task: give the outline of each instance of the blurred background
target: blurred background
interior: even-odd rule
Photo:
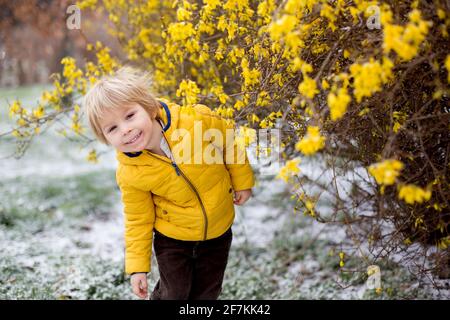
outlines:
[[[115,37],[111,36],[107,31],[113,27],[104,11],[100,10],[82,12],[82,28],[70,30],[67,26],[67,19],[72,11],[67,11],[70,5],[74,5],[73,1],[59,0],[47,0],[11,1],[1,0],[0,5],[2,9],[0,13],[0,50],[2,61],[0,65],[0,87],[14,87],[39,84],[47,84],[51,82],[49,77],[53,73],[57,73],[62,71],[61,59],[67,56],[72,56],[81,62],[93,54],[86,50],[86,45],[91,42],[101,41],[107,43],[113,54],[120,57],[122,53]]]

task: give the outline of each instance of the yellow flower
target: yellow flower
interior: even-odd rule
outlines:
[[[80,134],[82,133],[84,128],[82,127],[78,121],[74,121],[72,124],[71,128],[76,134]]]
[[[82,10],[89,8],[94,8],[97,4],[98,0],[83,0],[77,3],[78,7]]]
[[[445,62],[445,66],[447,70],[448,74],[448,81],[450,84],[450,54],[448,55],[447,56]]]
[[[415,9],[409,13],[409,22],[405,27],[397,25],[391,24],[390,21],[382,21],[384,25],[384,37],[383,48],[385,53],[389,53],[392,49],[398,54],[400,58],[407,61],[410,60],[417,55],[420,45],[425,39],[431,24],[430,22],[422,20],[420,10]]]
[[[363,97],[368,97],[372,96],[376,92],[381,91],[381,86],[389,81],[392,75],[391,70],[393,66],[392,62],[387,58],[385,57],[382,63],[371,58],[370,61],[363,64],[354,64],[350,66],[350,71],[351,75],[354,79],[354,94],[356,98],[357,102],[361,102]]]
[[[306,77],[306,74],[312,72],[313,70],[313,68],[311,64],[304,62],[302,62],[301,67],[301,71]]]
[[[400,187],[398,195],[399,199],[403,199],[407,204],[421,203],[430,199],[431,197],[431,190],[426,190],[412,184],[406,184],[408,185],[403,185]]]
[[[98,159],[97,154],[95,149],[92,149],[89,153],[87,157],[85,158],[90,162],[97,163],[98,161]]]
[[[315,0],[300,0],[302,1],[296,0],[287,0],[285,6],[284,5],[284,10],[289,13],[295,14],[296,13],[300,10],[307,8],[310,11],[312,11],[313,6],[319,1]]]
[[[299,170],[298,165],[300,163],[300,159],[293,159],[288,161],[287,161],[285,166],[281,168],[277,176],[277,178],[284,180],[286,182],[288,182],[289,178],[290,178],[300,172],[300,168]]]
[[[273,22],[269,25],[268,30],[273,41],[274,40],[278,40],[285,36],[293,30],[298,21],[298,20],[295,16],[291,15],[283,15],[281,18]]]
[[[269,121],[271,120],[266,118],[262,120],[259,125],[260,125],[260,128],[264,129],[269,128],[273,128],[275,124],[273,121]]]
[[[33,110],[33,116],[38,119],[42,118],[44,115],[44,110],[43,106],[38,106],[37,108]]]
[[[339,119],[343,116],[346,111],[347,107],[351,100],[351,96],[347,93],[347,89],[343,88],[340,88],[337,93],[337,96],[334,92],[330,92],[328,96],[328,103],[330,110],[330,115],[332,120],[334,121]]]
[[[239,111],[240,110],[245,106],[243,102],[244,101],[239,100],[238,99],[234,105],[234,108]]]
[[[312,217],[316,217],[314,209],[315,207],[315,203],[310,200],[306,200],[305,205],[306,209],[305,215],[308,214]]]
[[[228,53],[228,60],[234,64],[238,63],[237,62],[237,58],[241,58],[244,57],[245,53],[245,50],[236,46]]]
[[[401,129],[407,118],[407,117],[406,113],[397,111],[395,111],[394,113],[393,111],[393,116],[394,122],[393,131],[396,133]]]
[[[180,7],[179,9],[178,7],[176,14],[177,12],[177,19],[180,21],[189,20],[191,17],[192,13],[193,12],[185,9],[187,8],[184,8]]]
[[[258,94],[256,104],[258,106],[266,106],[270,104],[271,98],[268,92],[263,90]]]
[[[20,114],[22,109],[20,101],[13,101],[9,109],[9,116],[12,117],[17,114]]]
[[[260,73],[260,71],[256,69],[243,68],[242,77],[243,75],[244,81],[244,86],[247,87],[254,85],[259,83]]]
[[[194,35],[196,32],[192,23],[182,21],[184,22],[171,23],[168,28],[168,32],[171,37],[172,41],[182,41]]]
[[[334,7],[336,6],[331,6],[327,4],[323,4],[321,8],[320,15],[321,16],[327,18],[329,22],[328,23],[328,27],[334,32],[336,28],[336,26],[334,22],[336,21],[339,14],[339,8]]]
[[[350,53],[349,51],[345,49],[343,53],[344,58],[349,58],[351,54]]]
[[[437,247],[442,250],[444,250],[448,248],[450,244],[450,236],[449,236],[441,238],[437,242]]]
[[[23,127],[23,126],[27,126],[27,121],[25,119],[21,118],[19,118],[16,123],[20,126]]]
[[[250,118],[252,123],[259,122],[260,120],[258,116],[256,114],[252,113]]]
[[[81,70],[76,68],[76,66],[75,59],[71,57],[65,57],[61,60],[61,64],[65,67],[63,67],[63,75],[67,80],[69,86],[73,86],[75,83],[75,79],[80,78],[83,74]]]
[[[22,137],[22,134],[17,130],[13,130],[12,135],[13,136],[17,138]]]
[[[316,94],[318,93],[317,86],[315,80],[307,76],[305,76],[303,82],[299,85],[298,89],[301,94],[311,99],[313,99]]]
[[[111,57],[109,53],[110,49],[108,48],[104,48],[102,49],[96,53],[97,58],[100,65],[104,72],[108,74],[112,72],[114,68],[115,68],[119,65],[118,64],[115,59]]]
[[[264,23],[266,24],[270,22],[272,18],[272,12],[274,11],[275,7],[275,5],[274,0],[266,0],[268,1],[263,1],[258,4],[257,11],[258,16],[264,19]]]
[[[381,185],[390,185],[394,184],[396,179],[400,173],[403,168],[403,163],[397,160],[389,159],[382,162],[374,164],[369,167],[369,173],[374,176],[377,183]]]
[[[177,97],[185,97],[186,103],[187,105],[191,105],[196,103],[198,99],[197,96],[200,92],[200,90],[195,82],[190,80],[183,80],[180,84],[176,94]]]
[[[306,155],[311,155],[315,153],[321,149],[325,146],[325,138],[320,134],[319,127],[315,126],[309,126],[307,129],[307,133],[295,146],[296,150],[300,151]]]

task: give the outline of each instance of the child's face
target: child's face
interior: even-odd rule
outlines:
[[[122,152],[137,152],[146,149],[153,150],[157,145],[158,147],[162,136],[161,132],[161,128],[156,119],[152,119],[143,107],[137,103],[134,103],[129,105],[117,108],[107,109],[103,111],[102,116],[99,120],[100,125],[103,133],[109,143],[118,150]]]

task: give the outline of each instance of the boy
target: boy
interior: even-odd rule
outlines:
[[[116,177],[122,196],[125,220],[125,273],[131,275],[131,284],[134,293],[141,298],[147,298],[147,274],[150,270],[152,241],[158,264],[160,277],[151,295],[151,299],[217,299],[222,289],[222,282],[232,238],[231,226],[234,219],[234,204],[242,205],[249,199],[254,182],[254,175],[245,153],[229,136],[230,127],[225,120],[213,114],[208,107],[198,104],[189,112],[177,105],[162,99],[157,100],[147,91],[151,84],[148,75],[129,67],[122,67],[115,75],[102,78],[91,88],[84,98],[83,105],[91,128],[99,140],[114,147],[117,153],[118,165]]]

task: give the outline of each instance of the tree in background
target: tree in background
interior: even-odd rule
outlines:
[[[86,0],[78,3],[83,10],[103,8],[116,29],[112,30],[127,56],[126,61],[153,73],[152,92],[189,108],[198,102],[215,108],[216,113],[234,120],[247,130],[280,127],[285,165],[277,175],[288,183],[297,209],[321,223],[342,224],[356,245],[345,252],[362,256],[368,265],[393,254],[401,254],[405,262],[413,263],[418,273],[431,271],[447,277],[450,258],[449,160],[450,156],[449,88],[450,76],[449,34],[450,18],[448,1],[273,0],[135,1]],[[70,57],[62,58],[63,72],[54,76],[54,90],[43,93],[39,106],[29,109],[16,100],[10,104],[10,115],[18,124],[9,132],[25,145],[45,126],[64,115],[71,115],[73,132],[83,144],[91,141],[80,121],[80,109],[76,101],[101,75],[113,72],[121,64],[100,41],[87,46],[95,55],[95,60],[81,63]],[[312,160],[322,169],[315,178],[299,168],[300,161],[306,163]],[[341,267],[345,268],[345,254],[340,252]],[[96,160],[96,150],[90,150],[89,159]]]
[[[73,2],[66,0],[61,1],[47,0],[26,0],[10,1],[0,0],[0,50],[2,57],[0,61],[0,85],[4,86],[13,84],[22,85],[37,83],[47,83],[49,74],[63,71],[60,62],[62,58],[69,55],[81,61],[85,56],[89,57],[86,47],[87,42],[92,38],[110,43],[111,48],[115,54],[119,54],[119,46],[112,36],[107,33],[105,27],[108,21],[106,14],[98,10],[94,12],[85,12],[83,18],[87,22],[94,21],[101,26],[90,23],[85,23],[82,29],[68,29],[67,20],[70,13],[66,11]]]

